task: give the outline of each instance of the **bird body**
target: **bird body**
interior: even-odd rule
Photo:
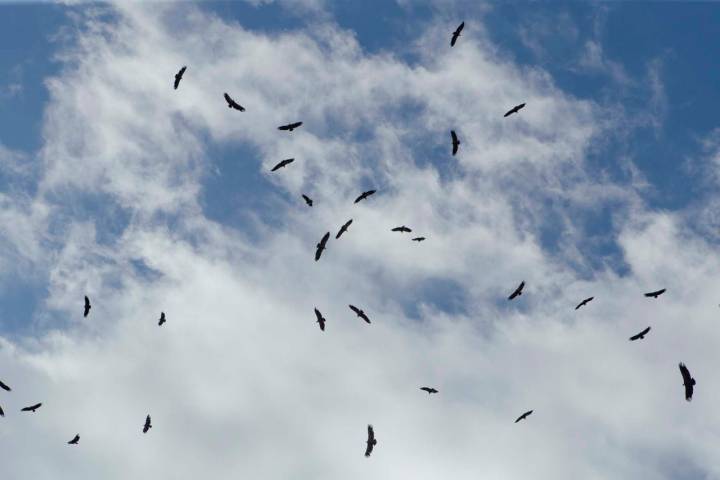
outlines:
[[[147,433],[152,427],[151,420],[151,416],[148,414],[145,421],[143,428],[143,433]]]
[[[224,97],[226,101],[228,104],[228,108],[234,109],[242,112],[246,111],[244,110],[246,109],[236,102],[230,97],[228,93],[224,93]]]
[[[352,219],[351,219],[346,222],[346,223],[342,225],[335,238],[338,239],[339,239],[342,234],[346,232],[353,221]]]
[[[80,435],[78,434],[76,434],[74,438],[70,441],[67,443],[71,445],[76,445],[78,444],[80,439]]]
[[[325,330],[325,324],[326,320],[322,315],[320,311],[316,308],[314,309],[317,320],[316,320],[322,332]]]
[[[452,48],[454,46],[464,27],[464,20],[456,29],[453,33],[452,36],[450,44]]]
[[[683,379],[683,383],[685,390],[685,397],[687,401],[691,401],[696,383],[695,379],[691,375],[687,367],[683,363],[679,363],[679,368]]]
[[[664,288],[656,291],[645,293],[644,296],[647,297],[657,298],[664,293],[665,293],[666,289]]]
[[[37,404],[27,407],[21,409],[21,411],[26,412],[36,412],[36,410],[42,406],[42,403],[37,403]]]
[[[372,195],[377,191],[375,190],[371,190],[363,192],[360,196],[359,196],[355,199],[354,203],[357,203],[362,200],[367,198]]]
[[[534,410],[529,410],[516,419],[514,423],[518,423],[520,421],[525,419],[534,412],[532,411]]]
[[[588,303],[594,299],[594,297],[588,297],[580,302],[575,308],[575,310],[577,310]]]
[[[649,325],[647,328],[637,334],[630,337],[629,340],[631,341],[635,341],[639,339],[644,339],[646,334],[652,329]]]
[[[302,122],[295,122],[289,124],[278,127],[279,130],[288,131],[292,132],[295,129],[299,127],[304,123]]]
[[[524,103],[517,105],[504,114],[504,117],[507,117],[515,113],[519,112],[520,109],[524,108],[526,104]]]
[[[428,387],[422,387],[419,389],[425,391],[429,394],[439,393],[438,392],[438,390],[434,389],[436,388]]]
[[[281,168],[282,168],[291,163],[294,161],[294,158],[290,158],[281,161],[277,164],[271,169],[272,172],[276,171]]]
[[[375,439],[373,426],[372,425],[368,425],[368,437],[366,442],[366,446],[365,457],[370,457],[371,454],[375,445],[377,444],[377,440]]]
[[[161,326],[166,322],[166,317],[164,312],[161,312],[161,315],[159,320],[158,325]]]
[[[91,309],[91,305],[88,297],[86,295],[84,298],[84,317],[87,317]]]
[[[187,68],[186,66],[183,66],[178,72],[175,76],[174,85],[174,89],[177,89],[182,78]]]
[[[454,130],[451,130],[452,148],[452,155],[455,156],[458,150],[458,148],[461,142],[459,140]]]
[[[301,195],[307,205],[311,207],[313,206],[313,200],[306,195],[304,194]]]
[[[352,305],[349,305],[349,308],[356,313],[357,316],[363,319],[366,323],[370,324],[371,322],[364,312],[364,311]]]
[[[326,233],[322,238],[318,244],[316,246],[315,261],[319,260],[322,254],[322,253],[326,248],[326,244],[329,238],[330,233],[326,231]]]
[[[403,226],[393,228],[392,231],[395,232],[411,232],[413,231],[409,228],[403,225]]]
[[[518,287],[516,289],[508,298],[508,300],[512,300],[518,296],[522,295],[522,291],[524,287],[525,283],[523,280]]]

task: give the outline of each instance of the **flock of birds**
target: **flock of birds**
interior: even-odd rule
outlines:
[[[686,401],[691,401],[696,382],[685,365],[680,362],[679,367],[683,381]],[[365,456],[369,457],[377,443],[373,426],[368,424]],[[316,246],[315,261],[320,259],[330,236],[330,232],[326,232]],[[228,108],[242,112],[246,109],[234,100],[228,93],[224,93],[224,98],[227,103]],[[371,325],[371,320],[363,310],[353,305],[348,306],[360,319]],[[456,155],[461,143],[456,132],[451,129],[452,155]],[[291,132],[302,126],[303,122],[299,121],[279,126],[278,130]],[[321,331],[325,330],[326,319],[319,310],[315,308],[316,321]],[[509,295],[508,300],[513,300],[523,294],[525,283],[523,280],[514,291]],[[183,66],[175,76],[174,89],[177,90],[188,67]],[[452,34],[450,45],[454,47],[464,27],[463,21]],[[270,171],[274,172],[289,165],[294,162],[294,157],[280,161]],[[649,326],[642,331],[630,337],[630,341],[642,340],[652,330]],[[351,218],[341,226],[335,237],[337,240],[347,231],[353,221]],[[376,190],[363,191],[354,201],[355,204],[375,194]],[[517,113],[527,104],[522,103],[513,107],[504,114],[504,118]],[[151,417],[148,413],[142,428],[143,435],[152,428]],[[84,300],[84,317],[87,317],[91,309],[90,299],[85,295]],[[43,404],[38,403],[21,409],[22,412],[36,412]],[[665,292],[664,288],[656,291],[645,293],[645,297],[657,298]],[[403,225],[392,229],[392,232],[409,233],[413,230]],[[422,386],[419,390],[426,391],[429,395],[439,393],[434,387]],[[592,301],[595,297],[588,297],[580,302],[574,309],[577,310]],[[522,421],[532,414],[534,410],[528,410],[516,419],[515,423]],[[302,198],[309,207],[313,207],[313,199],[302,193]],[[81,436],[77,434],[67,443],[71,445],[78,445]],[[162,311],[157,325],[162,326],[166,321],[166,314]],[[10,392],[11,388],[0,380],[0,389]],[[425,241],[425,237],[420,236],[411,239],[417,242]],[[4,416],[4,411],[0,405],[0,416]]]

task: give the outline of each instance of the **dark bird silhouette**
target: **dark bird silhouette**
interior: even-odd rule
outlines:
[[[375,439],[374,430],[372,426],[373,425],[368,425],[368,436],[366,444],[367,444],[365,453],[365,457],[370,457],[371,454],[375,445],[377,444],[377,440]]]
[[[158,325],[161,326],[166,322],[166,317],[164,312],[161,312],[161,315],[159,320]]]
[[[342,234],[346,232],[353,221],[352,219],[351,219],[346,222],[346,223],[342,225],[335,238],[338,239],[339,239]]]
[[[0,388],[6,391],[11,391],[11,388],[7,385],[1,381],[0,382]]]
[[[524,287],[525,283],[523,280],[518,287],[516,289],[508,298],[508,300],[512,300],[518,296],[522,295],[522,291]]]
[[[455,156],[458,150],[458,148],[461,142],[459,140],[454,130],[451,130],[452,146],[452,155]]]
[[[690,373],[686,366],[682,363],[679,363],[679,367],[681,374],[683,378],[683,384],[685,388],[685,397],[687,401],[691,401],[694,389],[694,385],[696,385],[695,379],[691,377]]]
[[[78,434],[76,434],[74,438],[70,441],[67,443],[71,445],[76,445],[78,444],[80,439],[80,435]]]
[[[312,207],[313,205],[313,200],[306,195],[302,194],[302,197],[308,206]]]
[[[522,420],[526,419],[529,415],[533,413],[533,410],[529,410],[516,419],[514,423],[517,423]]]
[[[90,311],[91,307],[89,299],[86,295],[84,298],[84,317],[87,317]]]
[[[325,250],[327,241],[328,241],[330,233],[328,232],[327,232],[316,246],[315,261],[319,260],[322,254],[323,250]]]
[[[666,289],[664,287],[663,289],[651,292],[645,293],[644,296],[647,297],[651,297],[656,298],[665,293]]]
[[[629,340],[631,341],[635,341],[639,339],[644,339],[646,334],[652,329],[649,325],[647,328],[637,334],[630,337]]]
[[[411,232],[413,231],[409,228],[403,225],[403,226],[393,228],[391,231],[396,232]]]
[[[245,112],[245,108],[243,107],[232,99],[228,94],[229,93],[224,93],[224,97],[228,105],[228,108],[235,109],[241,112]]]
[[[577,310],[588,303],[594,299],[594,297],[588,297],[580,302],[575,308],[575,310]]]
[[[299,127],[304,123],[302,122],[295,122],[289,124],[278,127],[279,130],[288,131],[292,132],[295,129]]]
[[[360,309],[352,305],[349,305],[349,308],[354,311],[357,315],[359,317],[369,324],[371,323],[370,319],[367,317],[363,310]]]
[[[289,158],[291,159],[286,159],[281,161],[270,170],[273,172],[284,167],[294,161],[294,158]]]
[[[357,203],[362,200],[367,198],[372,195],[377,191],[375,190],[371,190],[363,192],[360,196],[359,196],[355,199],[354,203]]]
[[[423,237],[416,237],[412,239],[412,241],[421,242],[425,240],[427,238]]]
[[[175,76],[174,85],[174,89],[177,89],[182,78],[187,68],[186,66],[183,66]]]
[[[452,48],[454,46],[464,27],[464,20],[456,29],[453,33],[452,36],[450,44]]]
[[[515,106],[503,115],[505,116],[503,117],[507,117],[515,113],[519,112],[520,109],[524,108],[526,104],[524,103]]]
[[[4,412],[1,406],[0,407],[0,417],[4,417]]]
[[[152,427],[151,422],[151,416],[148,414],[145,421],[143,428],[143,433],[147,433],[149,429],[153,428]]]
[[[434,389],[436,388],[428,387],[422,387],[419,389],[425,391],[429,394],[439,393],[438,392],[438,390]]]
[[[36,410],[42,406],[42,403],[37,403],[37,404],[27,407],[21,409],[21,411],[26,412],[36,412]]]
[[[322,332],[323,330],[324,332],[326,319],[322,316],[321,312],[316,308],[314,309],[317,320],[317,324],[318,323]]]

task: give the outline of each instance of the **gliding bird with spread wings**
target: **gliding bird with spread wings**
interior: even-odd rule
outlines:
[[[666,289],[664,288],[656,291],[650,292],[644,294],[645,297],[651,297],[656,299],[661,295],[666,292]]]
[[[529,410],[516,419],[514,423],[518,423],[520,421],[525,419],[534,412],[532,411],[534,410]]]
[[[187,68],[186,66],[183,66],[175,76],[174,85],[174,89],[177,89],[182,78]]]
[[[327,232],[316,246],[315,261],[319,260],[322,254],[322,253],[326,248],[326,244],[329,238],[330,233],[328,232]]]
[[[295,122],[289,124],[278,127],[278,130],[288,131],[292,132],[295,129],[299,127],[304,123],[302,122]]]
[[[452,148],[452,155],[455,156],[458,150],[458,148],[461,142],[459,140],[454,130],[451,130]]]
[[[685,390],[685,397],[687,401],[691,401],[696,383],[695,379],[691,375],[687,367],[683,363],[679,363],[679,368],[683,379],[683,383]]]
[[[87,317],[90,311],[91,307],[91,305],[88,297],[86,295],[84,298],[84,317]]]
[[[575,308],[575,310],[577,310],[583,306],[587,304],[595,298],[593,297],[588,297],[580,302]]]
[[[228,108],[234,109],[242,112],[246,111],[244,110],[246,109],[236,102],[230,97],[228,93],[223,93],[224,97],[228,105]]]
[[[271,169],[271,172],[274,172],[281,168],[282,168],[288,165],[294,161],[294,158],[290,158],[281,161],[277,164]]]
[[[41,407],[42,405],[42,403],[37,403],[37,404],[27,407],[21,409],[22,412],[31,412],[35,413],[37,409]]]
[[[518,287],[515,290],[508,298],[508,300],[512,300],[518,296],[522,295],[522,291],[525,285],[526,284],[523,280]]]
[[[504,117],[507,117],[515,113],[520,112],[518,111],[525,107],[526,104],[524,103],[517,105],[504,114]]]
[[[323,331],[325,330],[325,324],[326,320],[322,315],[320,311],[316,308],[314,310],[317,320],[316,320],[322,332]]]
[[[355,199],[354,203],[357,203],[367,198],[372,195],[377,191],[375,190],[370,190],[364,192],[359,196]]]
[[[377,444],[377,440],[375,439],[373,426],[372,425],[368,425],[368,437],[366,442],[366,446],[365,457],[370,457],[371,454],[375,445]]]
[[[152,427],[151,420],[151,416],[148,414],[145,421],[143,428],[143,432],[144,434],[148,432]]]
[[[339,239],[342,234],[346,232],[353,221],[352,219],[351,219],[346,222],[346,223],[342,225],[335,238],[338,239]]]
[[[352,305],[349,305],[349,308],[356,313],[357,316],[363,319],[366,323],[370,324],[371,322],[364,312],[364,311]]]
[[[632,336],[628,339],[631,341],[635,341],[639,339],[644,339],[646,334],[652,329],[649,325],[647,328],[640,332],[635,335]]]
[[[451,47],[453,47],[454,46],[464,27],[464,20],[456,29],[453,33],[452,35],[451,42]]]

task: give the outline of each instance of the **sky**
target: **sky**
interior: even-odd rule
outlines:
[[[713,3],[636,3],[407,1],[252,0],[227,2],[0,3],[0,317],[0,378],[12,391],[0,390],[0,460],[6,478],[42,480],[65,476],[79,479],[222,478],[309,479],[412,478],[593,480],[623,478],[695,480],[720,478],[720,423],[713,411],[720,384],[711,372],[719,362],[720,130],[714,110],[720,101],[717,30],[720,12]],[[697,383],[692,401],[685,399],[678,363],[686,363]],[[367,424],[373,424],[378,442],[370,458],[364,456]],[[315,246],[326,231],[332,234],[320,261],[314,261]],[[226,108],[225,91],[247,109],[242,112]],[[358,319],[347,305],[361,306],[373,323]],[[450,130],[462,140],[457,156],[451,154]],[[463,34],[451,49],[450,34],[464,20]],[[302,128],[284,133],[277,126],[303,120]],[[177,91],[171,84],[181,66],[188,67]],[[315,324],[315,307],[327,318],[324,332]],[[274,173],[270,169],[285,157],[296,161]],[[353,199],[370,188],[378,192],[356,205]],[[339,240],[334,233],[350,218],[354,222]],[[522,102],[527,107],[505,119],[503,113]],[[83,296],[89,296],[93,309],[83,318]],[[154,426],[146,435],[141,430],[148,413]],[[645,340],[627,339],[650,325]],[[523,280],[523,296],[506,299]],[[36,414],[19,411],[42,401]],[[666,288],[657,300],[642,294]],[[413,233],[391,232],[403,224]],[[79,445],[66,445],[78,433]]]

